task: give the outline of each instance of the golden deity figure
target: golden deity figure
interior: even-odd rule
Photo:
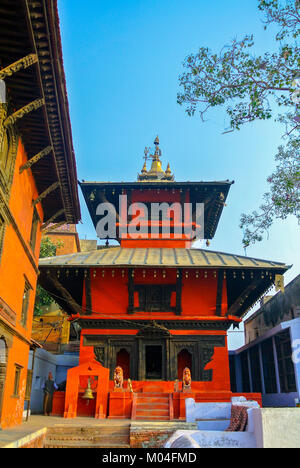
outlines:
[[[182,391],[185,392],[190,392],[191,390],[191,382],[192,382],[190,369],[187,367],[186,367],[183,372],[183,378],[182,383],[183,381],[182,387]]]
[[[114,374],[114,391],[123,391],[123,369],[119,366],[118,365],[115,369]]]

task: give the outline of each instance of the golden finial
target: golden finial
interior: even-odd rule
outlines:
[[[166,175],[170,175],[171,173],[170,164],[168,163],[166,171],[165,170]]]
[[[142,169],[141,173],[143,174],[147,173],[146,160],[145,162]]]

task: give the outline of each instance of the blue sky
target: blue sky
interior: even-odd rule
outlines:
[[[169,161],[177,181],[222,180],[234,180],[215,238],[211,243],[210,249],[243,255],[242,233],[238,225],[241,212],[249,212],[258,207],[267,188],[266,180],[275,167],[274,156],[281,141],[282,127],[274,122],[257,122],[243,127],[241,131],[227,134],[222,133],[228,125],[225,110],[220,108],[208,115],[208,122],[202,123],[198,114],[190,118],[176,101],[179,84],[178,77],[183,70],[182,63],[185,57],[204,45],[217,52],[234,38],[254,33],[257,53],[273,50],[275,46],[271,29],[265,33],[256,0],[216,0],[209,2],[202,0],[117,0],[113,1],[93,0],[59,0],[59,8],[65,69],[78,177],[88,181],[134,181],[143,164],[143,153],[145,146],[152,146],[155,136],[159,134],[164,168]],[[247,249],[248,256],[286,262],[294,266],[286,275],[286,283],[295,277],[300,271],[299,228],[296,220],[291,217],[284,221],[276,221],[265,241]],[[95,238],[95,231],[80,192],[82,223],[77,226],[81,238]],[[228,338],[232,348],[242,338],[242,332]]]

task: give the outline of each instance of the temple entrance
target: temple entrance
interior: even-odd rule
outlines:
[[[120,366],[121,367],[123,371],[123,376],[126,381],[129,377],[130,379],[130,356],[126,349],[122,348],[117,354],[116,361],[116,366]]]
[[[146,380],[158,380],[162,379],[162,345],[148,345],[145,347],[146,363]]]
[[[192,369],[192,356],[190,352],[188,350],[184,349],[182,350],[181,350],[177,357],[177,373],[178,377],[176,377],[180,380],[182,380],[183,375],[183,371],[185,367],[188,367],[191,371]]]

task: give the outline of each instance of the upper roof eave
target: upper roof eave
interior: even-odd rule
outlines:
[[[100,267],[107,267],[120,268],[124,267],[137,268],[153,267],[170,268],[188,268],[223,269],[242,270],[240,269],[265,270],[276,270],[284,272],[288,270],[290,266],[283,263],[254,258],[214,251],[210,251],[203,249],[159,248],[123,248],[115,246],[103,249],[60,256],[41,259],[39,263],[40,268],[47,267],[55,267],[59,268],[64,267],[73,268]]]
[[[226,181],[169,181],[158,180],[154,181],[132,181],[128,182],[120,181],[116,182],[108,181],[77,181],[81,187],[90,186],[101,186],[105,185],[124,186],[124,185],[133,186],[138,185],[136,186],[155,185],[183,186],[212,185],[226,185],[230,186],[230,185],[234,184],[234,181],[224,180]]]

